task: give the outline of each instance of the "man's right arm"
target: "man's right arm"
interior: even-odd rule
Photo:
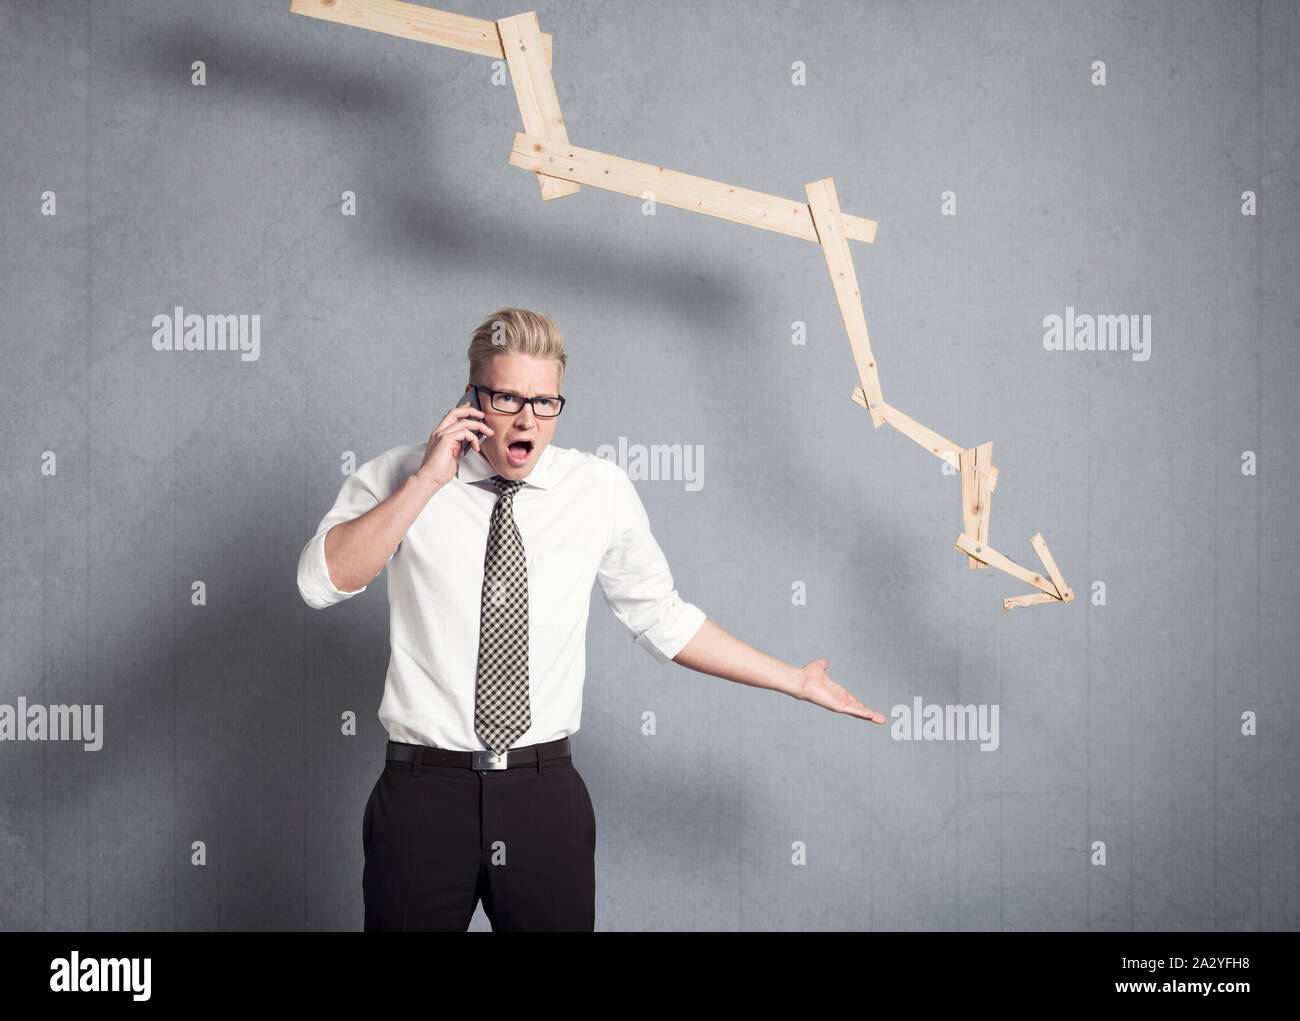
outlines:
[[[366,462],[344,480],[335,501],[300,554],[297,580],[301,596],[311,608],[322,609],[363,592],[394,554],[412,524],[441,485],[421,474],[413,474],[398,485],[396,460],[391,452]]]
[[[345,592],[364,589],[379,573],[389,560],[413,523],[439,488],[431,482],[413,473],[396,491],[372,509],[356,518],[340,522],[329,528],[324,540],[324,554],[329,580],[339,590]]]
[[[430,436],[420,468],[398,484],[398,470],[392,451],[365,463],[344,481],[335,503],[299,556],[298,586],[305,603],[319,610],[363,591],[391,559],[412,524],[433,496],[454,477],[463,441],[478,451],[480,434],[489,435],[493,432],[483,421],[484,412],[469,405],[460,405],[448,412]]]

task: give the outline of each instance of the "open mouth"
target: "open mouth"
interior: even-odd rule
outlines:
[[[533,440],[518,440],[509,444],[507,452],[510,463],[514,466],[522,466],[530,457],[534,447]]]

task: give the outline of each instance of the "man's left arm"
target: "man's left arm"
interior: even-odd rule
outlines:
[[[788,664],[746,644],[706,618],[695,635],[672,660],[678,664],[700,672],[756,687],[771,689],[834,711],[883,724],[886,720],[884,716],[868,708],[842,687],[827,676],[828,661],[824,658],[813,660],[801,668]]]
[[[749,646],[717,626],[697,607],[682,600],[675,589],[668,563],[651,532],[648,517],[630,479],[620,467],[610,464],[608,497],[613,521],[610,543],[600,563],[597,577],[609,607],[637,641],[658,662],[672,661],[703,673],[752,686],[779,691],[792,697],[873,722],[885,723],[885,717],[871,710],[826,675],[827,660],[815,659],[801,668],[783,662]]]

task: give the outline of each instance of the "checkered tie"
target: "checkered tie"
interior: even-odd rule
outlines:
[[[503,753],[531,726],[528,668],[528,599],[527,570],[523,544],[513,518],[512,499],[524,482],[496,476],[492,480],[500,494],[492,513],[485,557],[475,711],[475,729],[495,754]]]

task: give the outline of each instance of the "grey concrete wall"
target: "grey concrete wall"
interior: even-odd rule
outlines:
[[[506,162],[520,118],[508,77],[494,85],[492,60],[289,14],[289,2],[0,2],[0,305],[3,309],[0,703],[102,705],[102,743],[0,740],[0,927],[8,929],[359,929],[362,807],[384,757],[377,711],[388,654],[385,585],[319,614],[301,603],[293,580],[299,552],[339,490],[342,463],[425,438],[465,385],[468,330],[502,304],[547,311],[565,330],[570,363],[557,445],[688,444],[703,451],[703,480],[636,483],[682,594],[729,631],[790,663],[828,657],[831,676],[880,712],[923,704],[998,707],[998,744],[921,739],[648,658],[593,595],[583,724],[573,743],[598,814],[598,929],[1295,929],[1297,921],[1296,449],[1298,14],[1292,3],[561,3],[539,7],[570,139],[577,145],[801,200],[805,183],[833,176],[844,210],[880,221],[877,243],[852,248],[886,400],[963,446],[992,441],[1000,474],[989,540],[1024,565],[1041,530],[1078,598],[1004,613],[1001,598],[1030,590],[999,571],[971,571],[952,544],[961,527],[958,478],[849,400],[854,366],[820,249],[811,244],[597,190],[542,203],[534,176]],[[259,354],[155,351],[152,321],[174,310],[260,316]],[[1151,316],[1148,352],[1046,350],[1044,321],[1080,314]],[[491,20],[517,8],[464,0],[455,10]]]

